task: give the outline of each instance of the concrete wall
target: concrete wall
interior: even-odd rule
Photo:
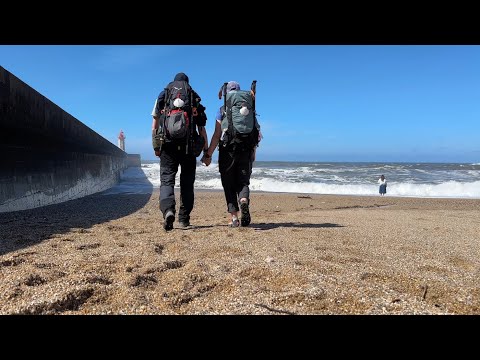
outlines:
[[[110,188],[119,181],[121,172],[127,167],[127,154],[116,146],[89,128],[6,70],[0,65],[0,212],[18,211],[61,202],[89,195]]]

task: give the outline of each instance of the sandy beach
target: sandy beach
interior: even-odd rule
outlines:
[[[191,216],[192,228],[179,229],[176,221],[171,232],[164,232],[158,205],[158,189],[147,195],[94,195],[65,203],[32,210],[0,214],[0,314],[316,314],[480,314],[480,199],[429,199],[370,196],[351,196],[251,193],[252,224],[246,228],[229,228],[223,193],[218,191],[196,191],[195,206]]]

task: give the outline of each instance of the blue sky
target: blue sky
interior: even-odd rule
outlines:
[[[121,128],[126,136],[126,152],[141,154],[142,159],[154,159],[151,143],[151,110],[158,94],[177,72],[185,72],[207,108],[209,140],[213,132],[215,112],[222,104],[217,95],[221,83],[236,79],[244,89],[249,88],[252,80],[257,80],[257,113],[264,137],[257,153],[257,160],[416,162],[480,162],[480,46],[440,45],[280,45],[194,45],[190,46],[134,45],[70,45],[0,45],[0,65],[15,75],[115,145]]]

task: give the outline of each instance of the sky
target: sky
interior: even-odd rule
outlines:
[[[215,124],[215,113],[222,104],[218,97],[219,88],[224,82],[235,80],[241,84],[242,89],[249,89],[252,81],[257,80],[256,108],[263,138],[257,151],[257,161],[442,162],[480,163],[480,45],[169,45],[0,45],[0,65],[116,146],[119,132],[123,129],[127,153],[141,154],[143,160],[155,160],[151,142],[152,109],[159,92],[180,72],[186,73],[207,110],[207,133],[210,140]]]

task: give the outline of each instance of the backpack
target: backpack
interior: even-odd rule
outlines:
[[[231,145],[234,149],[240,146],[242,150],[252,149],[258,145],[260,126],[256,118],[254,88],[255,82],[252,85],[252,91],[238,90],[234,90],[227,93],[224,88],[224,105],[221,109],[223,116],[221,124],[222,134],[221,142],[224,147]]]
[[[186,142],[190,131],[192,94],[192,89],[186,81],[174,81],[169,84],[165,90],[165,97],[166,115],[164,121],[165,137],[166,141]]]

